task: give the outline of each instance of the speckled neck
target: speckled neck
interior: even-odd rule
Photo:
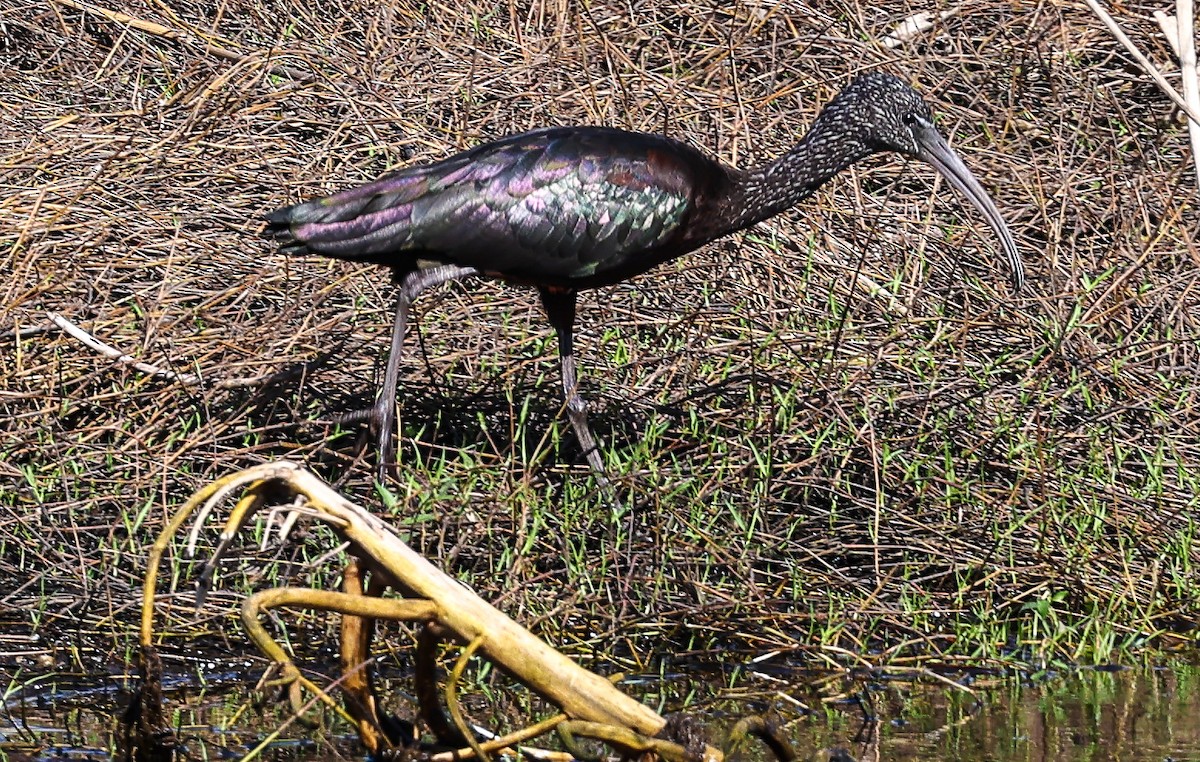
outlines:
[[[811,131],[790,151],[771,163],[742,173],[735,186],[734,194],[736,198],[732,207],[741,211],[733,221],[733,230],[741,229],[778,214],[800,202],[837,174],[874,151],[855,136],[825,126],[829,123],[819,119]]]

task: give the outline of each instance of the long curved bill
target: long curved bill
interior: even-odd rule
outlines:
[[[966,196],[980,212],[999,238],[1011,272],[1013,288],[1018,292],[1025,283],[1024,268],[1011,233],[993,202],[971,172],[932,124],[919,120],[914,131],[918,146],[917,157],[931,165],[954,187]]]

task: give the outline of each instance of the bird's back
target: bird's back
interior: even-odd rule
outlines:
[[[728,182],[728,170],[691,147],[662,136],[597,127],[547,128],[488,143],[433,164],[409,167],[370,184],[280,210],[268,216],[268,233],[280,239],[286,253],[308,253],[383,264],[407,271],[424,259],[476,268],[485,273],[539,285],[578,287],[614,282],[698,245],[687,240],[688,224],[706,200],[716,196]]]

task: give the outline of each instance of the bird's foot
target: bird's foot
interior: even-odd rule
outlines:
[[[346,424],[368,422],[368,431],[375,436],[377,458],[376,477],[379,482],[384,482],[387,475],[397,476],[394,439],[395,411],[394,405],[388,404],[381,398],[372,407],[345,413],[332,417],[334,424]]]
[[[371,407],[330,416],[330,420],[336,424],[344,424],[359,423],[363,421],[372,421],[375,414],[375,408]]]

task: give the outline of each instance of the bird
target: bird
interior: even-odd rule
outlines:
[[[1015,293],[1024,286],[1024,267],[1009,228],[985,190],[937,129],[931,109],[918,92],[893,73],[875,72],[858,75],[826,104],[799,143],[774,161],[748,171],[729,166],[688,144],[666,136],[599,126],[547,127],[489,142],[436,162],[403,168],[367,184],[269,212],[263,232],[286,255],[316,255],[389,267],[398,285],[389,354],[383,386],[369,416],[377,441],[378,475],[381,482],[392,459],[399,361],[411,303],[424,289],[476,275],[536,288],[558,342],[562,392],[569,421],[598,483],[609,484],[600,449],[587,421],[587,405],[578,388],[574,346],[577,295],[584,290],[618,283],[790,209],[851,165],[875,153],[893,152],[928,163],[975,207],[999,239]]]

